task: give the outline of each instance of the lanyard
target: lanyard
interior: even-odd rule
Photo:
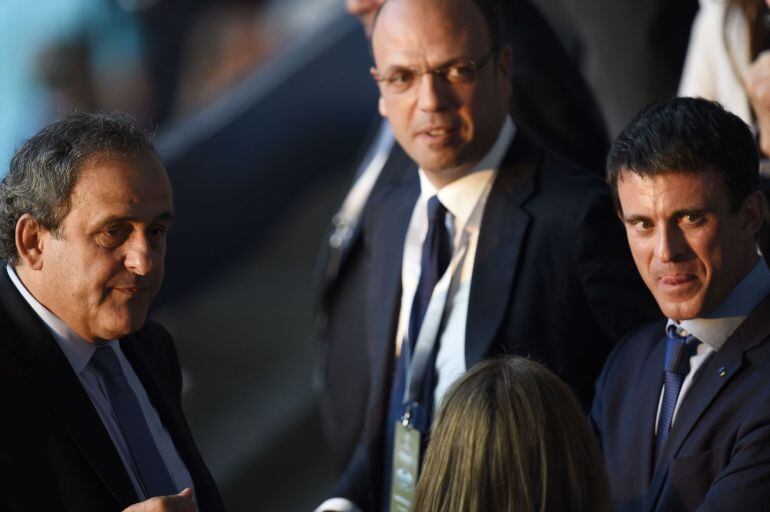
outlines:
[[[495,180],[494,176],[485,187],[468,220],[463,228],[459,245],[447,269],[435,286],[419,332],[412,356],[409,340],[405,340],[403,346],[406,350],[408,365],[406,375],[406,383],[403,400],[403,404],[407,405],[418,402],[421,392],[422,383],[444,319],[447,299],[460,283],[460,276],[470,243],[471,230],[468,229],[468,224],[480,227],[485,201]]]

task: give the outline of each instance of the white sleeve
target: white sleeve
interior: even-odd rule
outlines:
[[[690,35],[690,39],[680,81],[678,96],[703,97],[709,99],[716,100],[716,87],[714,74],[718,71],[715,64],[712,60],[720,50],[719,45],[724,45],[723,40],[721,26],[724,10],[717,2],[701,1],[701,6],[693,22]]]
[[[360,512],[360,509],[352,502],[344,498],[332,498],[325,501],[313,511],[316,512]]]

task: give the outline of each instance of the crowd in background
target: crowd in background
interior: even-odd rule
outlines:
[[[397,510],[401,498],[418,510],[609,510],[613,508],[691,510],[710,488],[680,489],[653,478],[659,496],[637,501],[650,482],[621,482],[618,457],[629,455],[608,430],[627,428],[612,416],[614,409],[626,411],[609,389],[628,384],[615,365],[628,354],[607,356],[628,332],[669,311],[656,307],[633,266],[618,217],[618,182],[611,198],[604,181],[607,152],[623,153],[612,141],[642,107],[677,95],[715,100],[748,124],[757,142],[763,174],[770,151],[770,8],[764,0],[728,0],[617,2],[611,7],[575,0],[497,1],[488,58],[507,79],[496,84],[501,130],[489,135],[483,162],[507,171],[509,142],[525,166],[541,161],[519,181],[496,175],[478,186],[483,221],[467,213],[478,237],[451,245],[464,229],[451,202],[425,172],[399,124],[397,87],[431,81],[466,85],[451,65],[399,75],[376,60],[391,56],[355,29],[372,67],[369,87],[349,103],[371,104],[371,112],[355,112],[369,124],[369,136],[336,105],[328,110],[295,112],[305,91],[259,73],[276,73],[293,48],[310,58],[295,75],[309,88],[334,96],[329,86],[347,62],[315,67],[313,50],[323,51],[322,38],[297,47],[297,41],[323,27],[344,32],[341,1],[216,0],[51,0],[41,4],[11,0],[0,6],[0,27],[8,44],[1,44],[0,173],[7,173],[13,152],[42,127],[73,112],[126,111],[145,129],[160,135],[178,202],[202,206],[196,213],[228,227],[197,256],[179,255],[191,269],[205,261],[202,296],[244,263],[232,253],[250,254],[261,240],[274,241],[275,233],[258,222],[297,215],[307,263],[317,257],[307,246],[322,240],[315,285],[307,278],[293,285],[305,295],[287,315],[306,325],[299,340],[308,364],[277,370],[317,392],[309,420],[293,421],[290,434],[269,430],[265,443],[283,446],[301,435],[327,443],[308,460],[295,450],[285,465],[320,465],[320,480],[302,506],[324,511]],[[410,390],[410,360],[422,347],[421,326],[431,323],[431,293],[448,267],[460,277],[448,279],[448,301],[428,353],[428,374],[419,390]],[[270,473],[265,455],[257,472],[232,448],[225,501],[233,509],[249,510],[250,473]],[[404,429],[421,431],[419,456],[404,495],[397,499],[399,424],[404,417]],[[674,478],[694,467],[714,469],[730,463],[730,450],[716,427],[692,443],[709,451],[691,466],[673,466]],[[666,399],[659,386],[649,398],[659,403],[646,471],[657,476],[659,420],[672,424],[683,400],[675,398],[667,420]],[[299,166],[335,166],[340,174],[321,178],[247,151],[261,142],[277,153],[302,156]],[[194,303],[184,301],[184,281],[193,289],[197,273],[172,274],[171,322],[184,323]],[[345,7],[370,39],[381,0],[346,0]],[[222,309],[269,309],[273,285],[262,276],[268,306],[250,304],[248,289]],[[359,135],[327,148],[293,143],[322,138],[324,131]],[[204,361],[185,376],[185,398],[202,391],[195,377],[217,363]],[[446,202],[441,219],[449,234],[433,230],[430,194]],[[235,346],[218,363],[257,373]],[[726,479],[710,496],[717,506],[743,482]],[[428,265],[418,233],[445,250]],[[206,461],[217,449],[220,433],[212,428],[201,450]],[[413,392],[414,403],[427,403],[427,412],[400,409],[400,397]],[[517,241],[508,247],[477,234],[492,224],[500,237]],[[259,343],[261,325],[246,326],[243,344]],[[241,94],[252,85],[287,94],[278,104],[270,93]],[[711,356],[702,338],[690,373]],[[433,112],[455,109],[435,88]],[[244,186],[238,175],[252,171],[267,184]],[[186,234],[182,219],[179,230],[185,248],[205,244]],[[520,200],[534,224],[506,208]],[[293,233],[286,231],[281,251],[297,251]],[[282,392],[278,387],[257,410],[273,408]],[[470,82],[490,64],[475,56]],[[234,151],[215,155],[223,140],[238,140]],[[672,103],[671,112],[702,112],[696,107]],[[529,190],[528,173],[548,176]],[[203,404],[192,429],[209,421]],[[708,157],[670,161],[715,165]],[[248,391],[228,388],[226,393],[248,401]],[[764,224],[758,234],[761,250],[770,238]],[[437,26],[435,18],[413,19],[414,25]],[[768,177],[762,174],[756,187],[768,193]],[[424,283],[427,268],[437,272],[435,282]],[[600,395],[587,421],[598,379]],[[446,348],[462,346],[462,362]],[[557,224],[563,246],[551,241]],[[448,137],[440,125],[429,137]],[[190,159],[201,167],[185,176]],[[668,335],[689,340],[688,329]],[[324,149],[342,156],[323,161]],[[765,275],[751,272],[760,289]],[[664,127],[654,110],[645,114]],[[211,466],[221,488],[224,478]],[[234,172],[216,166],[225,160]],[[306,199],[311,217],[303,220]],[[217,195],[224,185],[231,197]]]

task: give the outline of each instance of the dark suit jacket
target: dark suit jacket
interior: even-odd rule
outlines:
[[[364,317],[365,289],[363,246],[361,235],[362,226],[359,221],[348,241],[340,247],[332,248],[327,245],[322,254],[322,275],[316,318],[316,332],[319,339],[319,368],[322,390],[321,397],[321,419],[334,467],[339,472],[345,469],[356,445],[364,423],[364,412],[368,395],[369,370],[364,339],[365,326]],[[375,189],[379,190],[395,179],[413,171],[412,161],[396,143],[379,176]],[[362,216],[368,211],[368,202]]]
[[[511,115],[520,130],[528,132],[540,143],[598,173],[602,172],[608,142],[604,122],[590,90],[544,17],[528,0],[505,3],[501,13],[504,39],[511,45],[513,52]],[[339,250],[324,247],[321,259],[323,267],[319,291],[316,326],[319,351],[319,367],[321,386],[321,414],[334,465],[341,471],[349,461],[362,428],[369,380],[364,342],[364,291],[363,252],[358,225],[349,243]],[[396,146],[373,191],[374,196],[395,178],[413,174],[413,168],[400,147]]]
[[[0,425],[0,510],[5,512],[72,511],[119,511],[139,501],[119,456],[91,401],[58,345],[37,315],[21,296],[2,268],[0,272],[0,410],[4,411]],[[193,479],[200,512],[216,512],[224,510],[217,488],[197,449],[181,409],[181,370],[174,347],[167,332],[159,324],[149,321],[139,332],[120,340],[121,348],[137,374]]]
[[[606,462],[616,509],[623,511],[753,511],[768,510],[770,502],[770,298],[768,296],[738,328],[721,349],[705,362],[681,403],[661,460],[653,468],[654,429],[661,390],[666,348],[664,321],[656,322],[634,333],[617,348],[610,357],[597,383],[596,397],[591,414],[591,421],[600,439]]]
[[[614,341],[630,329],[659,314],[634,268],[621,226],[613,210],[608,189],[599,176],[576,167],[534,145],[524,134],[517,133],[491,190],[484,213],[475,256],[467,316],[465,357],[467,368],[493,355],[528,355],[546,364],[574,388],[585,404],[590,403],[593,384]],[[411,176],[391,185],[376,199],[367,218],[364,235],[371,264],[367,316],[370,365],[372,376],[364,435],[351,464],[341,480],[337,492],[368,510],[379,502],[384,424],[394,362],[395,339],[401,295],[401,270],[404,239],[419,190],[416,168]]]

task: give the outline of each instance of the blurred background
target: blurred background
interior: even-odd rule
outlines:
[[[314,383],[313,310],[318,273],[317,256],[328,235],[329,220],[346,192],[366,138],[379,122],[376,110],[377,91],[367,72],[371,63],[366,38],[357,21],[346,14],[342,0],[2,0],[0,10],[0,173],[5,175],[12,152],[41,126],[72,110],[125,109],[156,134],[156,144],[174,185],[177,220],[169,241],[166,281],[153,315],[167,326],[177,342],[185,373],[185,406],[193,432],[231,511],[309,511],[323,499],[335,480],[320,427]],[[595,92],[612,137],[643,105],[675,94],[697,0],[536,0]]]

